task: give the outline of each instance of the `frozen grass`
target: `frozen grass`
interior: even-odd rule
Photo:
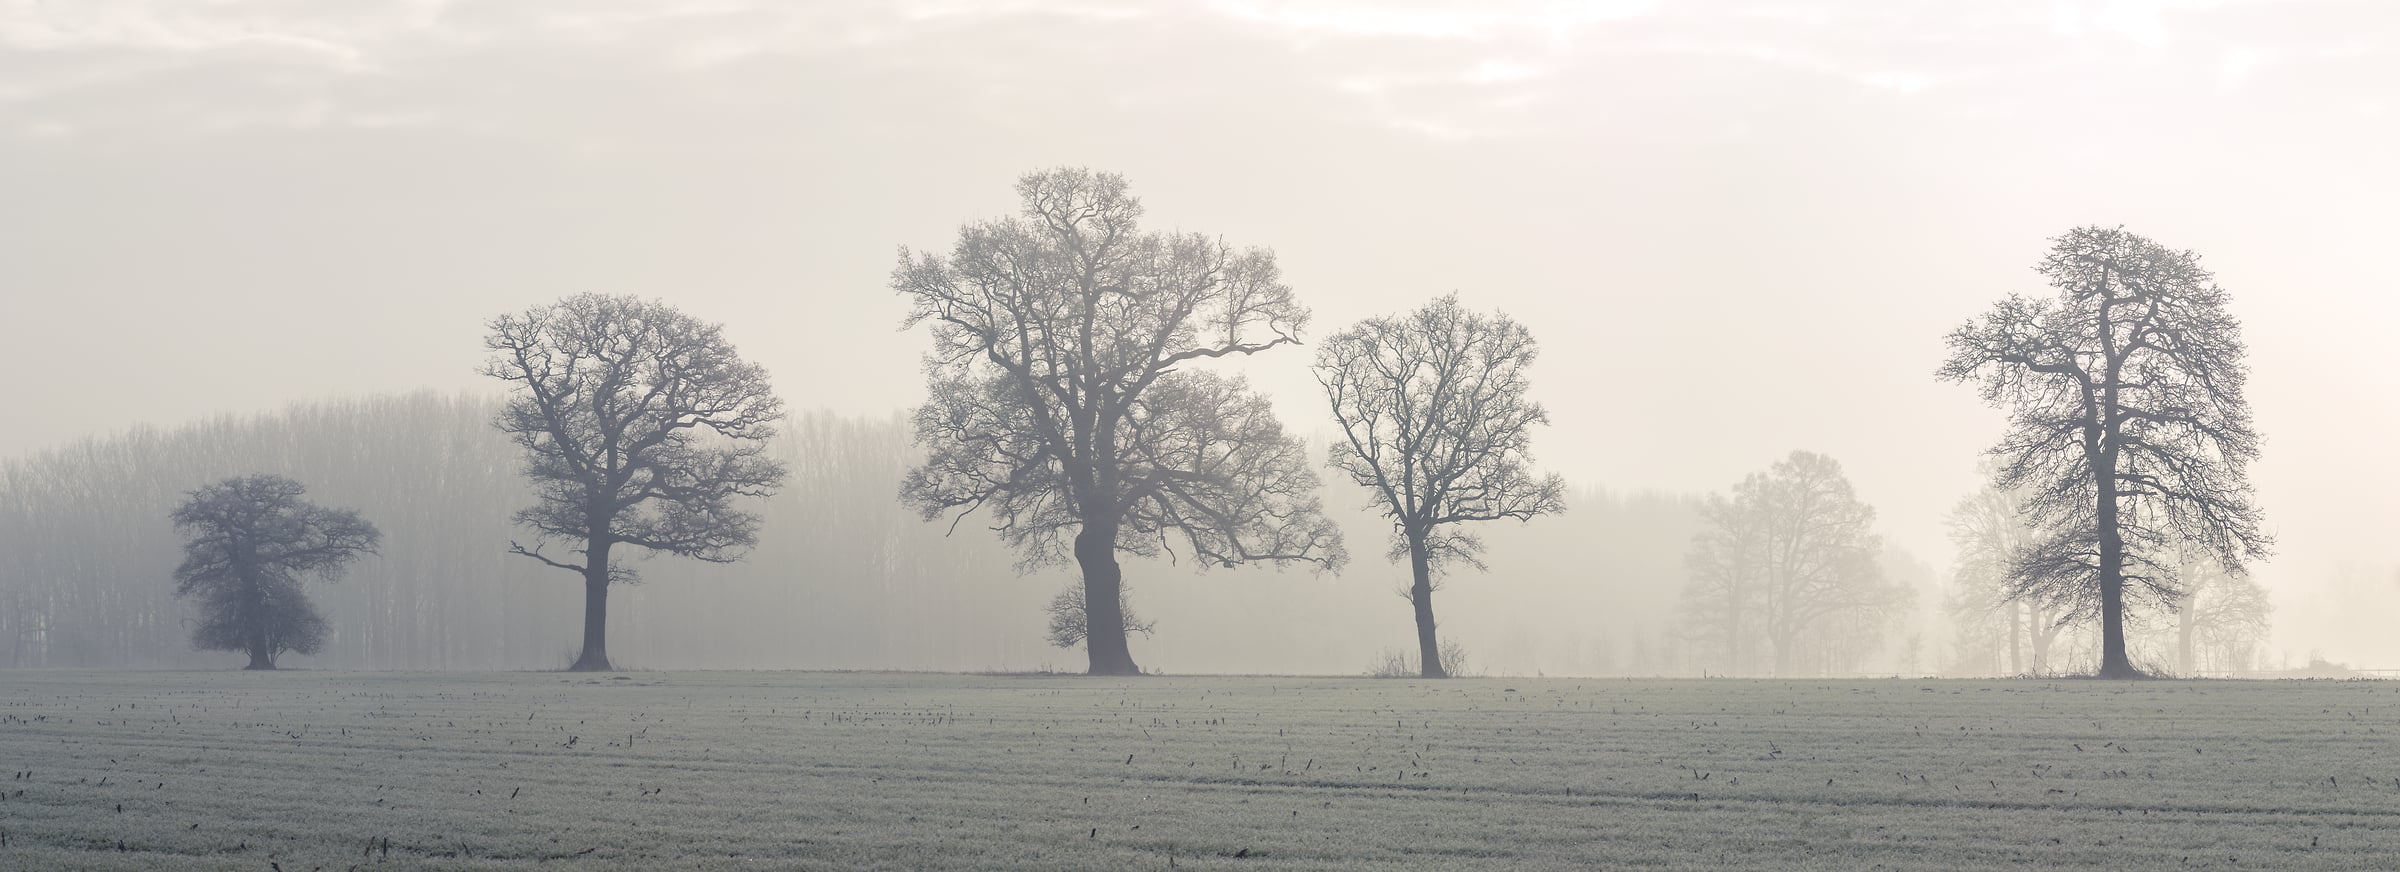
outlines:
[[[419,673],[0,673],[1,869],[688,868],[1558,868],[1987,869],[2067,866],[2124,869],[2394,869],[2400,849],[2400,683],[1466,680],[1445,682],[1270,678],[1093,679],[814,673],[424,674]]]

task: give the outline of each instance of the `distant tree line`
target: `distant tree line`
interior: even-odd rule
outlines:
[[[503,405],[493,397],[420,394],[299,404],[274,413],[221,417],[173,429],[143,428],[0,462],[0,667],[177,666],[196,662],[189,643],[206,616],[200,602],[175,594],[184,539],[168,516],[197,489],[262,470],[306,484],[309,501],[355,510],[382,532],[376,555],[354,561],[340,579],[307,585],[322,622],[322,651],[307,664],[329,668],[408,669],[556,668],[570,662],[581,647],[580,588],[558,584],[552,570],[506,552],[511,516],[534,501],[514,445],[490,424]],[[972,668],[998,663],[1037,664],[1045,654],[1036,635],[989,616],[1029,610],[1010,597],[1008,559],[994,544],[923,527],[889,498],[912,453],[902,420],[791,415],[768,449],[791,473],[783,493],[755,504],[764,536],[749,565],[650,566],[655,581],[623,586],[615,639],[675,665]]]
[[[0,667],[167,667],[246,664],[246,657],[192,651],[198,603],[174,594],[182,540],[167,515],[196,488],[261,469],[306,483],[309,501],[356,510],[383,533],[376,554],[353,562],[338,580],[310,582],[307,593],[325,623],[319,652],[278,665],[338,669],[547,669],[565,665],[580,653],[582,590],[536,562],[506,553],[510,516],[533,500],[512,443],[488,423],[503,405],[496,397],[416,394],[297,404],[282,410],[97,437],[0,463]],[[1048,605],[1065,579],[1056,572],[1019,576],[1012,553],[993,537],[926,524],[891,498],[893,486],[919,457],[907,418],[795,413],[768,444],[789,475],[777,495],[756,501],[759,543],[739,564],[649,560],[641,582],[616,589],[610,646],[619,664],[650,668],[899,668],[955,670],[1084,668],[1047,643]],[[1488,667],[1591,674],[1696,675],[1687,644],[1668,626],[1699,504],[1693,497],[1570,489],[1556,522],[1490,530],[1475,595],[1452,600],[1449,619]],[[1156,579],[1140,596],[1158,610],[1152,647],[1171,662],[1237,671],[1363,671],[1378,654],[1373,639],[1409,640],[1405,565],[1383,580],[1355,568],[1341,579],[1224,576],[1199,585],[1166,583],[1189,566],[1139,558],[1126,569]],[[1327,502],[1347,536],[1362,541],[1388,534],[1388,523],[1326,483]]]
[[[368,510],[385,536],[382,558],[363,561],[341,583],[322,585],[314,593],[331,663],[384,668],[449,668],[538,662],[530,653],[511,650],[540,638],[527,604],[533,592],[496,560],[491,537],[523,494],[506,445],[490,429],[487,401],[420,395],[298,405],[272,415],[216,418],[170,430],[140,428],[114,437],[93,437],[0,466],[0,634],[9,664],[23,666],[161,666],[186,662],[189,612],[169,578],[183,556],[169,514],[195,490],[229,478],[266,471],[309,483],[313,499]]]

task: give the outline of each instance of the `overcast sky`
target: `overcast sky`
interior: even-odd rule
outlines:
[[[1448,292],[1528,321],[1544,345],[1536,389],[1554,415],[1538,457],[1578,482],[1622,489],[1718,490],[1795,447],[1841,459],[1896,541],[1939,567],[1950,559],[1939,515],[1976,484],[1975,462],[2002,422],[1966,388],[1933,381],[1945,332],[2010,290],[2040,290],[2031,268],[2051,237],[2079,223],[2116,224],[2205,255],[2247,325],[2265,453],[2255,476],[2281,555],[2259,572],[2277,597],[2280,644],[2400,668],[2400,589],[2391,542],[2400,525],[2400,380],[2390,351],[2400,319],[2400,2],[1668,2],[1499,3],[1229,2],[184,2],[0,1],[0,365],[10,376],[0,456],[92,433],[363,391],[474,388],[484,318],[577,291],[650,294],[723,322],[795,406],[885,414],[921,397],[923,335],[897,331],[904,307],[885,285],[897,245],[946,248],[961,223],[1011,212],[1017,174],[1063,163],[1126,173],[1155,223],[1273,247],[1323,333]],[[1300,431],[1322,429],[1306,351],[1281,349],[1247,368]]]

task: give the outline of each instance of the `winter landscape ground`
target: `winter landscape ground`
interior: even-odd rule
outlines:
[[[825,673],[480,674],[149,672],[0,674],[0,767],[10,771],[0,809],[0,869],[690,868],[1868,868],[2391,869],[2400,846],[2400,682],[1692,681],[1592,679],[1087,678]]]

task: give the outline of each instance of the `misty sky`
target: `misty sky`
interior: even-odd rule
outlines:
[[[1945,332],[2010,290],[2042,291],[2030,268],[2051,237],[2078,223],[2116,224],[2205,255],[2247,326],[2265,454],[2254,475],[2280,555],[2258,571],[2278,601],[2276,649],[2400,667],[2400,579],[2390,543],[2400,524],[2400,371],[2391,356],[2400,292],[2400,3],[2359,2],[1587,2],[1583,3],[1105,2],[117,2],[0,0],[0,367],[12,375],[0,457],[93,433],[364,391],[476,388],[483,319],[581,290],[659,296],[728,327],[794,407],[885,414],[921,397],[923,334],[897,332],[905,306],[885,285],[898,245],[946,249],[959,224],[1011,212],[1018,173],[1064,163],[1126,173],[1153,223],[1274,247],[1322,334],[1450,292],[1529,322],[1544,345],[1536,389],[1554,416],[1536,456],[1577,482],[1619,489],[1718,490],[1796,447],[1841,459],[1895,541],[1939,567],[1950,559],[1939,516],[1976,484],[1976,458],[2002,424],[1966,387],[1934,382]],[[1307,352],[1279,349],[1247,367],[1301,433],[1325,429]]]

